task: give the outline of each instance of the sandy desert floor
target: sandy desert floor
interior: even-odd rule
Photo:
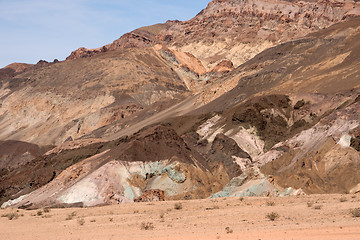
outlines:
[[[360,239],[360,217],[354,217],[351,213],[351,209],[360,208],[360,195],[313,195],[309,196],[274,198],[262,198],[258,197],[244,198],[225,198],[215,199],[126,204],[122,205],[89,208],[37,210],[30,211],[10,209],[0,210],[0,239],[12,240],[17,239],[72,239],[76,240],[81,239],[123,239],[165,239],[252,239],[256,240],[279,239],[317,239]],[[266,216],[272,212],[279,215],[273,222]],[[12,214],[16,217],[10,221],[9,218]]]

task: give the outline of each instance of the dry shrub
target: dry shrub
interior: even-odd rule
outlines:
[[[315,204],[314,209],[318,210],[322,209],[322,205],[316,205]]]
[[[338,200],[341,202],[346,202],[347,200],[347,198],[346,197],[342,197]]]
[[[67,216],[65,220],[71,220],[76,216],[76,212],[73,212]]]
[[[267,218],[271,221],[275,221],[278,217],[279,219],[279,214],[275,212],[270,212],[272,213],[268,213],[266,216],[266,218]]]
[[[141,227],[142,230],[153,230],[154,228],[154,226],[152,222],[142,222]]]
[[[360,217],[360,208],[357,208],[350,210],[351,215],[354,217]]]
[[[174,209],[179,210],[181,210],[183,207],[181,203],[175,203],[174,205]]]
[[[83,218],[79,218],[77,221],[80,226],[83,226],[85,224],[85,220]]]
[[[234,232],[232,231],[234,230],[230,229],[230,227],[226,227],[225,229],[227,234],[230,234]]]
[[[2,217],[6,217],[10,220],[14,220],[18,219],[20,215],[17,213],[7,213],[9,214],[4,214],[0,216]]]

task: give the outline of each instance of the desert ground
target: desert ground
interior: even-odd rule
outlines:
[[[6,209],[1,210],[0,227],[0,239],[14,240],[37,239],[100,239],[130,239],[134,240],[141,239],[250,239],[258,240],[277,239],[360,239],[360,217],[355,217],[352,210],[360,207],[360,195],[337,195],[319,195],[284,197],[240,197],[198,200],[137,203],[89,208],[53,209],[26,210]],[[272,212],[275,220],[270,220]]]

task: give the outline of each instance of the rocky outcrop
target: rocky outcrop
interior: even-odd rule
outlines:
[[[210,70],[210,72],[226,73],[231,71],[235,69],[234,65],[233,64],[230,60],[222,60],[222,61],[218,63],[215,67]]]
[[[66,59],[67,60],[72,60],[80,58],[84,58],[91,57],[100,53],[106,52],[108,50],[106,46],[103,46],[103,47],[96,49],[89,49],[82,47],[72,52]]]
[[[134,199],[134,202],[146,202],[161,201],[165,201],[165,198],[164,191],[157,189],[153,189],[151,190],[145,191],[142,195]]]

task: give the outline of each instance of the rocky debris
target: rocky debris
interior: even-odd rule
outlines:
[[[143,194],[138,197],[134,199],[134,202],[146,202],[161,201],[165,201],[165,196],[164,191],[157,189],[154,189],[146,191]]]

